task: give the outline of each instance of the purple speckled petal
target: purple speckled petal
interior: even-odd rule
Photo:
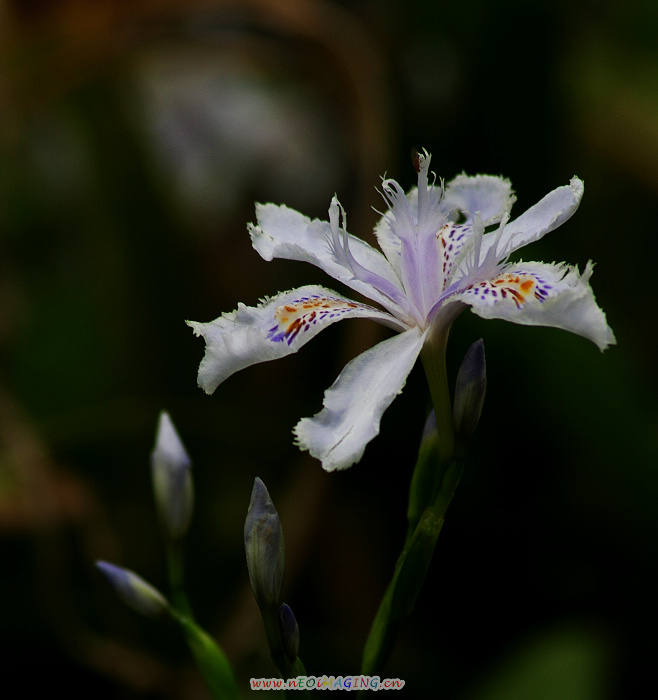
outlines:
[[[461,253],[465,246],[471,239],[473,235],[473,227],[472,223],[461,224],[447,223],[436,233],[436,244],[438,248],[441,265],[438,271],[435,272],[441,281],[441,292],[444,292],[456,271],[456,267]]]
[[[226,313],[209,323],[187,322],[198,336],[203,336],[206,342],[206,351],[198,371],[198,384],[208,393],[212,393],[220,383],[239,370],[260,362],[280,358],[295,352],[326,327],[345,318],[369,318],[400,331],[407,329],[399,320],[387,313],[345,298],[333,291],[319,286],[309,285],[304,287],[279,294],[266,300],[256,307],[248,307],[240,303],[236,311]]]
[[[563,264],[548,264],[535,262],[525,263],[520,262],[506,268],[491,279],[477,283],[453,296],[451,300],[458,300],[471,305],[473,312],[486,319],[503,319],[520,324],[560,328],[578,334],[592,341],[602,350],[615,342],[614,336],[606,321],[605,314],[596,303],[589,281],[593,266],[589,263],[581,276],[576,268]]]

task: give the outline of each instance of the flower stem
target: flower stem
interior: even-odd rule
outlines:
[[[402,551],[397,561],[393,575],[373,622],[364,650],[361,671],[363,675],[380,675],[391,652],[401,623],[412,611],[430,565],[447,510],[463,471],[463,459],[455,459],[455,434],[446,367],[446,349],[449,326],[444,332],[435,334],[427,340],[421,352],[421,358],[427,377],[435,413],[436,423],[422,441],[410,488],[407,537]]]
[[[184,569],[182,539],[167,539],[165,543],[167,565],[173,605],[169,613],[179,624],[210,694],[213,700],[236,700],[240,697],[231,665],[220,646],[196,623],[189,601],[185,592],[183,580]]]
[[[444,471],[433,495],[431,504],[425,508],[415,528],[408,538],[396,564],[393,576],[379,607],[364,649],[361,673],[365,675],[380,675],[392,650],[400,624],[412,611],[428,570],[445,517],[446,512],[454,494],[463,470],[463,461],[454,460]]]
[[[182,540],[177,540],[173,541],[168,539],[165,543],[166,556],[171,595],[174,606],[181,614],[193,618],[192,611],[186,594],[184,590],[183,577],[184,568],[183,563],[183,555]]]
[[[239,696],[237,684],[230,664],[224,653],[214,640],[189,617],[174,610],[172,614],[181,627],[187,642],[195,658],[198,667],[213,700],[238,700]]]
[[[449,333],[449,329],[442,333],[431,334],[426,341],[420,355],[428,382],[431,398],[435,413],[438,438],[438,455],[440,463],[446,465],[450,463],[454,455],[455,440],[453,418],[447,374],[446,363],[446,348]]]

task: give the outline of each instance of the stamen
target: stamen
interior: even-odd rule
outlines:
[[[412,160],[412,164],[416,173],[419,175],[422,161],[421,159],[422,157],[418,151],[414,146],[411,153]]]

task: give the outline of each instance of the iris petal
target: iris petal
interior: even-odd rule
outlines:
[[[478,210],[485,226],[498,223],[511,208],[516,198],[513,193],[509,180],[496,176],[486,175],[468,176],[463,174],[456,177],[446,186],[445,197],[445,206],[467,214],[468,219],[472,219]]]
[[[580,203],[584,190],[584,183],[578,178],[574,176],[568,186],[558,187],[521,215],[506,225],[498,245],[499,257],[506,257],[516,250],[541,238],[567,221],[576,211]]]
[[[397,330],[405,330],[405,326],[389,314],[345,298],[333,291],[320,286],[311,285],[279,294],[254,307],[248,307],[241,303],[234,312],[227,313],[208,323],[188,322],[197,336],[203,336],[206,343],[206,351],[199,368],[198,383],[208,394],[214,392],[218,385],[234,373],[253,364],[286,356],[295,352],[329,325],[349,317],[370,318]]]
[[[253,246],[266,261],[276,258],[309,262],[352,289],[380,304],[393,313],[406,314],[391,298],[368,283],[354,276],[354,272],[333,254],[331,248],[332,233],[330,223],[311,219],[288,207],[271,204],[258,204],[256,208],[257,224],[248,227]],[[383,254],[356,236],[348,235],[349,250],[359,264],[403,294],[404,290],[395,272]]]
[[[325,393],[323,410],[311,418],[303,418],[294,429],[297,444],[322,462],[323,467],[328,471],[347,468],[361,459],[367,444],[378,434],[381,417],[393,400],[401,391],[422,347],[426,335],[417,328],[413,328],[380,343],[362,353],[347,364],[333,385]]]
[[[591,261],[581,276],[576,267],[560,264],[549,264],[533,262],[516,264],[508,267],[491,279],[480,282],[457,294],[452,299],[468,303],[477,315],[487,319],[493,318],[507,320],[519,324],[560,328],[582,336],[592,341],[602,350],[616,341],[606,321],[605,314],[596,303],[589,281],[593,268]]]

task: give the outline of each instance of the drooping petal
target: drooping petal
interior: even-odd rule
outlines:
[[[206,351],[198,371],[198,384],[208,393],[212,393],[218,385],[234,373],[253,364],[282,357],[295,352],[326,327],[345,318],[370,318],[397,330],[405,330],[405,326],[389,314],[345,298],[333,291],[320,286],[309,285],[265,299],[258,307],[248,307],[240,303],[235,311],[227,313],[208,323],[188,322],[197,336],[203,336],[206,343]]]
[[[511,208],[516,198],[512,190],[510,181],[501,177],[485,175],[468,176],[463,174],[456,177],[446,186],[444,206],[452,209],[456,209],[468,215],[467,219],[472,219],[479,210],[484,225],[488,226],[499,222],[502,218]]]
[[[325,408],[311,418],[304,418],[296,426],[294,432],[297,444],[321,461],[325,470],[345,469],[360,460],[368,442],[378,434],[381,417],[393,400],[401,391],[422,347],[426,333],[415,327],[380,343],[359,355],[347,364],[334,384],[326,391],[323,403]]]
[[[516,219],[507,223],[497,244],[497,256],[500,261],[516,250],[543,237],[547,233],[557,228],[571,217],[579,206],[584,190],[584,184],[579,178],[573,177],[568,186],[559,187],[551,192]],[[485,236],[483,243],[483,254],[487,251],[494,239],[494,235],[490,233]]]
[[[370,283],[354,276],[354,272],[333,254],[331,245],[332,237],[331,223],[325,221],[313,220],[288,207],[271,204],[256,204],[257,224],[248,225],[253,247],[264,259],[270,261],[275,258],[306,261],[320,268],[332,277],[395,313],[404,316],[406,311]],[[383,254],[356,236],[348,235],[347,239],[350,252],[362,267],[384,280],[402,294],[404,290],[397,275]]]
[[[590,261],[581,276],[577,268],[563,264],[549,264],[534,262],[516,264],[506,268],[495,277],[476,284],[452,297],[451,301],[459,300],[471,305],[474,312],[484,318],[502,319],[521,324],[560,328],[578,334],[592,341],[602,350],[616,341],[606,321],[605,314],[596,303],[589,281],[594,266]]]

